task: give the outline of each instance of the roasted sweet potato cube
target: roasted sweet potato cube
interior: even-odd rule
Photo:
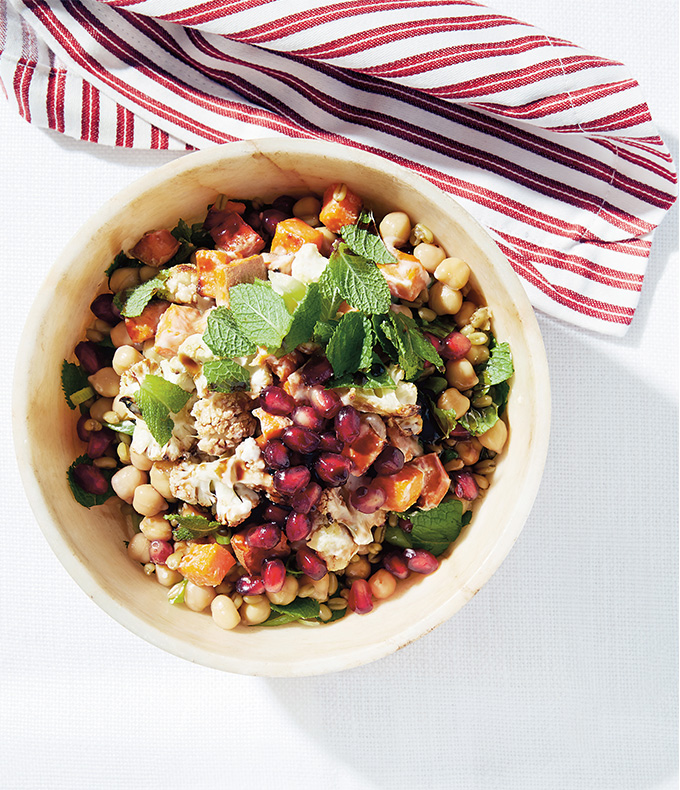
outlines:
[[[344,184],[336,183],[328,187],[323,196],[322,207],[319,217],[321,223],[334,233],[338,233],[343,226],[355,224],[361,212],[362,206],[362,199],[354,193]]]
[[[385,439],[378,434],[364,414],[360,414],[361,426],[359,435],[355,441],[350,445],[346,445],[341,453],[352,460],[352,464],[351,474],[355,476],[362,476],[376,459],[382,450],[385,444]]]
[[[198,250],[195,255],[195,260],[199,278],[198,283],[198,293],[202,296],[214,298],[218,305],[229,305],[229,288],[240,283],[252,283],[257,279],[267,279],[267,267],[261,255],[256,255],[246,258],[232,260],[223,250]]]
[[[177,252],[180,246],[179,242],[168,229],[146,232],[131,251],[133,256],[149,266],[155,267],[159,267],[171,260]]]
[[[194,307],[176,304],[171,304],[162,314],[157,326],[154,344],[154,351],[161,356],[169,358],[176,355],[179,348],[186,338],[195,334],[201,334],[205,331],[207,316]]]
[[[407,301],[414,301],[423,289],[427,287],[430,281],[429,274],[415,256],[405,253],[397,252],[398,264],[377,264],[387,282],[392,296]]]
[[[271,414],[260,408],[255,408],[252,413],[259,420],[262,433],[266,440],[278,438],[282,435],[286,428],[292,425],[292,421],[289,417],[276,415]]]
[[[384,507],[395,512],[403,512],[415,504],[422,492],[424,485],[425,476],[422,470],[411,464],[407,464],[398,472],[392,475],[376,477],[373,484],[380,487],[385,491],[386,497]]]
[[[235,558],[226,547],[217,543],[210,544],[195,544],[190,547],[188,552],[181,559],[178,570],[186,579],[199,586],[216,586],[220,584],[228,572],[235,564]]]
[[[265,246],[264,239],[235,212],[225,212],[221,220],[209,231],[218,249],[225,252],[229,261],[248,257],[259,253]]]
[[[135,343],[141,343],[154,337],[161,317],[171,304],[166,301],[150,301],[139,316],[130,318],[125,318],[126,329],[131,340]]]
[[[441,503],[449,489],[451,480],[436,453],[432,453],[417,458],[411,461],[409,466],[415,466],[422,470],[425,476],[423,488],[420,496],[417,501],[418,506],[424,510],[432,509]]]
[[[272,253],[281,254],[286,254],[296,252],[306,243],[314,243],[320,251],[323,244],[324,237],[321,231],[314,228],[299,218],[289,218],[281,221],[277,224],[275,234],[272,241],[271,249]]]

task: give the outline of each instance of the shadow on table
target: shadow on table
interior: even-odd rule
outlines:
[[[548,358],[555,361],[552,442],[543,484],[530,519],[507,561],[481,592],[449,622],[417,642],[372,665],[324,677],[266,681],[309,740],[331,752],[362,777],[366,787],[499,789],[520,784],[528,790],[581,787],[619,790],[657,787],[676,771],[677,610],[676,463],[677,410],[673,401],[633,376],[627,388],[617,391],[609,383],[627,379],[606,354],[606,343],[593,348],[577,329],[551,326]],[[660,439],[650,443],[650,432]]]

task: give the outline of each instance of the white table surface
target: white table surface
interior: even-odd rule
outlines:
[[[34,520],[15,469],[10,426],[9,382],[2,396],[0,457],[5,496],[0,583],[0,787],[18,788],[236,788],[414,789],[427,788],[577,790],[677,788],[677,331],[678,205],[656,235],[638,314],[624,339],[606,338],[539,316],[550,362],[553,391],[553,423],[550,454],[538,500],[516,546],[495,576],[452,620],[393,656],[352,671],[308,679],[265,679],[235,676],[193,665],[146,644],[100,611],[67,575],[50,550]],[[1,317],[5,368],[11,370],[25,315],[48,267],[76,229],[102,202],[143,173],[173,157],[167,153],[112,150],[70,140],[27,125],[0,103],[1,242],[4,295]],[[641,83],[654,117],[678,162],[677,3],[671,0],[536,3],[529,0],[498,0],[497,9],[626,64]]]

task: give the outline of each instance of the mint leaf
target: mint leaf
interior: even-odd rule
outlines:
[[[459,421],[460,424],[473,435],[481,435],[491,428],[496,423],[499,418],[497,405],[493,402],[490,406],[479,409],[471,407]]]
[[[221,306],[209,311],[206,328],[203,336],[203,340],[211,351],[218,357],[232,357],[245,356],[255,353],[256,345],[242,334],[239,330],[229,308]]]
[[[439,338],[443,338],[454,331],[458,331],[458,326],[453,317],[447,316],[438,316],[431,322],[423,322],[427,331]]]
[[[319,320],[323,322],[335,319],[338,309],[343,300],[331,270],[329,266],[326,266],[319,277],[318,284],[319,290],[321,297],[321,310]]]
[[[436,556],[442,554],[459,535],[462,527],[462,503],[457,500],[451,500],[442,503],[433,509],[424,511],[420,510],[409,513],[408,517],[413,526],[409,536],[414,547],[430,551]]]
[[[130,420],[123,420],[122,422],[114,424],[115,423],[102,422],[103,426],[115,432],[124,434],[132,436],[134,433],[135,423]]]
[[[184,603],[185,592],[188,580],[184,579],[176,584],[168,590],[168,599],[170,603],[176,605]]]
[[[373,215],[371,211],[363,211],[354,225],[345,225],[340,230],[340,235],[352,251],[376,263],[385,264],[394,264],[398,261],[388,250],[378,232]]]
[[[373,352],[373,334],[369,318],[357,312],[348,312],[342,316],[326,348],[326,355],[333,368],[335,375],[341,377],[346,373],[353,373],[372,364]]]
[[[413,319],[401,313],[389,312],[388,318],[395,331],[390,331],[386,325],[384,331],[398,351],[399,365],[404,369],[406,378],[410,379],[416,376],[423,368],[422,361],[427,361],[439,368],[443,368],[443,361],[434,347],[422,333]]]
[[[79,485],[75,478],[74,471],[77,466],[84,465],[91,465],[91,460],[86,454],[77,458],[71,465],[67,471],[67,481],[74,497],[79,504],[87,508],[100,505],[104,503],[115,494],[110,484],[110,479],[115,470],[110,470],[102,469],[100,470],[109,481],[109,486],[107,491],[103,494],[93,494],[86,491]]]
[[[340,244],[337,250],[332,253],[325,271],[328,270],[335,283],[340,297],[353,307],[367,314],[381,314],[388,311],[391,303],[391,296],[387,282],[376,265],[362,256],[353,254],[346,244]]]
[[[173,536],[174,540],[190,540],[210,534],[222,526],[219,522],[211,521],[207,518],[203,516],[194,514],[188,515],[172,514],[163,516],[164,518],[176,525],[173,531]]]
[[[338,321],[333,320],[327,321],[317,321],[314,327],[313,334],[313,339],[314,341],[323,345],[327,345],[331,338],[337,326]]]
[[[385,533],[385,541],[401,548],[414,548],[409,533],[407,533],[398,526],[387,526]]]
[[[117,254],[112,262],[105,271],[105,277],[106,275],[109,279],[115,270],[125,267],[139,268],[145,265],[137,259],[128,257],[125,252],[122,251]]]
[[[451,409],[444,410],[439,408],[434,404],[432,404],[432,409],[438,424],[443,434],[443,438],[448,438],[450,434],[456,426],[458,420],[455,410]]]
[[[169,275],[169,270],[161,270],[154,278],[126,292],[124,299],[124,305],[121,311],[121,315],[126,318],[136,317],[140,316],[144,309],[155,295],[164,285]]]
[[[284,341],[283,348],[286,353],[293,351],[298,346],[310,340],[315,332],[315,327],[322,313],[322,297],[319,284],[313,281],[307,288],[305,295],[293,314],[293,319],[289,330]]]
[[[154,439],[161,447],[168,443],[172,437],[174,423],[168,414],[172,413],[176,414],[182,409],[191,396],[188,392],[158,376],[147,374],[134,398],[141,411],[141,415]]]
[[[232,391],[233,389],[250,385],[250,372],[245,368],[230,359],[209,360],[203,364],[202,372],[206,377],[209,389],[219,392],[227,393]]]
[[[385,336],[389,341],[390,346],[396,350],[396,360],[399,365],[404,371],[405,379],[408,381],[417,377],[423,371],[423,366],[419,358],[415,353],[407,335],[400,330],[392,319],[390,314],[381,325],[381,329]]]
[[[260,284],[251,284],[243,283],[230,288],[230,308],[237,326],[241,333],[258,345],[266,346],[270,350],[277,350],[291,327],[293,318],[287,310],[283,297],[273,290],[270,283],[261,280]]]
[[[319,612],[319,602],[311,598],[303,598],[297,597],[291,604],[285,605],[271,603],[272,610],[278,613],[293,616],[297,619],[310,619],[318,616]]]
[[[77,404],[71,400],[71,396],[80,391],[89,387],[87,375],[83,369],[78,365],[74,363],[70,363],[64,360],[61,369],[61,383],[66,402],[70,409],[75,409]]]
[[[483,380],[485,385],[490,386],[496,385],[507,380],[513,375],[514,371],[512,355],[508,342],[504,342],[494,346],[491,350],[490,356],[483,370]]]

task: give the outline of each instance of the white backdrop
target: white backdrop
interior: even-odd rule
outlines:
[[[549,790],[670,790],[677,787],[677,421],[678,205],[657,232],[639,310],[627,336],[619,340],[593,335],[539,315],[554,386],[551,450],[539,497],[519,541],[497,574],[452,620],[393,656],[362,668],[312,679],[272,680],[234,676],[192,665],[152,647],[123,629],[89,601],[54,558],[32,516],[16,471],[11,441],[9,383],[3,390],[0,453],[5,504],[0,603],[0,788],[187,788],[371,790],[437,788]],[[26,125],[0,103],[1,254],[3,276],[2,331],[5,368],[10,376],[24,319],[47,268],[82,222],[106,199],[146,171],[173,158],[171,153],[116,151],[74,141]],[[495,7],[598,54],[625,62],[642,86],[655,119],[678,162],[678,14],[675,0],[539,3],[528,0],[498,0]]]

